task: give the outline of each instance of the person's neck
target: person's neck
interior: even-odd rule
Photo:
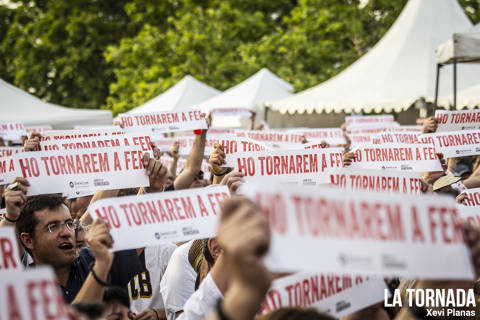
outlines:
[[[66,286],[68,281],[71,268],[70,264],[69,266],[59,267],[54,268],[54,271],[56,275],[58,282],[64,287]]]

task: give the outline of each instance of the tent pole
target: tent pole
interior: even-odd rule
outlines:
[[[268,116],[268,112],[269,108],[270,107],[266,106],[264,108],[264,120],[267,124],[268,122],[267,120]]]
[[[435,93],[434,107],[433,114],[434,115],[436,110],[438,106],[438,99],[439,83],[440,73],[442,65],[442,64],[437,63],[436,76]]]
[[[455,111],[457,106],[457,101],[457,61],[455,57],[453,60],[453,78],[454,76],[453,83],[453,105]]]

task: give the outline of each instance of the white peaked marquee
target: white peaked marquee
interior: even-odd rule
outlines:
[[[112,125],[112,111],[102,110],[75,109],[60,106],[46,102],[0,79],[0,121],[6,122],[13,121],[17,121],[29,126],[49,124],[58,129],[65,129],[72,128],[76,125]]]
[[[400,112],[406,110],[421,96],[432,102],[435,91],[436,58],[435,53],[437,46],[451,38],[453,33],[466,30],[473,26],[456,0],[409,0],[396,22],[379,42],[362,57],[338,75],[314,87],[282,100],[272,100],[268,104],[274,110],[284,113],[341,112]],[[480,66],[472,65],[458,65],[458,90],[464,89],[479,82]],[[440,95],[449,94],[453,91],[452,66],[445,66],[440,77]]]
[[[463,90],[457,93],[457,109],[461,109],[465,107],[472,109],[477,106],[480,106],[480,84],[479,84]],[[452,94],[448,94],[439,98],[439,105],[448,106],[452,106],[453,104]],[[479,76],[479,83],[480,81],[480,74]]]
[[[179,110],[197,105],[204,101],[221,93],[220,91],[209,86],[189,75],[187,75],[175,85],[159,95],[140,106],[129,111],[129,113],[139,113],[158,112],[175,110]]]

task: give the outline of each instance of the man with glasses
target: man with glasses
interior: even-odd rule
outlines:
[[[43,195],[26,198],[25,194],[28,183],[24,178],[15,178],[15,188],[9,188],[5,193],[7,208],[7,217],[0,225],[15,224],[17,233],[23,247],[32,257],[35,265],[50,265],[54,271],[67,303],[97,300],[102,301],[105,285],[115,285],[124,287],[134,275],[144,271],[135,249],[113,253],[108,250],[114,245],[107,226],[104,221],[97,219],[91,226],[86,238],[89,247],[81,249],[77,257],[75,238],[75,225],[64,198],[59,195]]]

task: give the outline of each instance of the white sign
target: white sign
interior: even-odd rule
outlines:
[[[350,130],[356,127],[373,127],[384,126],[385,123],[389,124],[394,122],[394,117],[391,115],[380,115],[376,116],[345,116],[346,130]]]
[[[434,141],[436,151],[443,154],[445,158],[450,158],[468,156],[480,154],[480,130],[470,130],[466,131],[452,131],[435,133],[425,134],[419,137],[421,141]]]
[[[436,131],[439,132],[452,131],[465,130],[480,129],[480,110],[468,110],[456,111],[436,110],[435,115],[437,122],[438,126]]]
[[[265,298],[265,302],[260,314],[266,314],[276,309],[284,307],[312,307],[323,313],[327,313],[336,318],[342,317],[384,300],[384,291],[388,288],[383,279],[372,278],[348,275],[326,274],[315,272],[302,272],[292,275],[274,280]]]
[[[20,152],[23,152],[23,147],[0,147],[0,158],[4,157],[8,157]]]
[[[50,125],[40,125],[36,126],[26,126],[25,128],[26,132],[30,135],[32,133],[42,133],[46,131],[50,131],[52,130],[52,126]]]
[[[109,127],[105,128],[91,128],[87,129],[65,130],[54,130],[43,132],[41,137],[40,142],[55,140],[75,139],[82,138],[89,138],[96,137],[109,136],[121,134],[124,134],[123,130],[117,127]]]
[[[211,111],[211,115],[214,116],[251,116],[252,112],[252,111],[246,108],[216,108]]]
[[[8,227],[0,227],[0,273],[10,270],[21,269],[17,240],[14,227]]]
[[[75,191],[84,190],[95,191],[149,186],[149,180],[145,172],[143,161],[143,152],[137,147],[124,148],[120,147],[112,147],[114,148],[83,150],[26,152],[14,155],[14,161],[19,175],[27,179],[31,185],[27,190],[29,195],[56,193],[64,193],[68,190]]]
[[[12,157],[4,157],[0,158],[0,185],[4,185],[12,182],[18,175],[17,170],[16,172],[15,162]]]
[[[143,151],[148,152],[152,151],[151,144],[152,146],[152,141],[148,135],[128,134],[117,134],[115,135],[86,138],[78,138],[58,140],[49,140],[40,142],[41,150],[48,151],[53,151],[58,150],[65,151],[81,149],[110,148],[117,147],[132,147],[134,146]]]
[[[25,271],[15,270],[12,271],[0,272],[0,319],[7,319],[38,320],[63,319],[69,319],[67,311],[67,307],[60,292],[55,275],[51,269],[44,266]]]
[[[22,123],[10,122],[2,122],[4,123],[0,123],[0,137],[4,140],[6,141],[21,142],[21,137],[23,136],[27,136],[27,132],[26,132]]]
[[[109,225],[111,234],[115,242],[113,247],[114,251],[152,246],[166,242],[170,243],[211,237],[215,235],[218,220],[220,213],[220,203],[229,196],[228,188],[224,186],[213,186],[204,188],[190,189],[187,193],[183,190],[148,194],[136,196],[102,199],[91,204],[88,210],[93,217],[104,219]]]
[[[315,128],[310,129],[296,129],[288,130],[288,132],[294,133],[305,136],[308,142],[320,142],[324,141],[330,145],[341,145],[346,143],[343,131],[339,128],[325,128],[321,129]]]
[[[173,132],[200,129],[207,129],[207,123],[200,110],[190,109],[188,110],[165,112],[130,114],[120,114],[119,117],[123,127],[126,132],[144,131],[152,133],[167,132]]]
[[[273,271],[298,271],[302,270],[343,273],[366,274],[432,279],[474,279],[469,250],[464,242],[462,232],[456,217],[457,211],[455,200],[447,196],[435,196],[429,195],[417,196],[354,191],[342,192],[335,188],[276,185],[271,183],[253,184],[246,182],[242,187],[242,192],[260,205],[269,222],[272,237],[270,250],[266,257],[267,266]]]
[[[390,131],[377,134],[375,137],[381,144],[405,144],[414,143],[418,142],[418,136],[421,134],[416,132],[402,131],[398,131],[394,129]]]
[[[275,151],[240,153],[226,156],[226,167],[234,167],[236,171],[242,172],[246,177],[275,176],[290,176],[297,180],[303,177],[309,177],[313,174],[324,173],[327,169],[343,167],[343,149],[339,148],[328,148],[324,149],[299,150],[283,151]]]
[[[464,193],[466,194],[466,197],[465,202],[466,206],[475,206],[480,208],[480,188],[475,188],[471,189],[467,189]]]
[[[258,131],[254,130],[236,130],[236,135],[239,137],[246,138],[260,142],[270,147],[275,148],[286,148],[303,143],[304,139],[304,136],[299,134],[288,132],[269,130],[268,131],[262,130]]]
[[[433,145],[429,144],[398,144],[394,145],[364,145],[354,152],[355,157],[350,167],[354,169],[398,170],[416,172],[429,172],[443,171],[441,164],[436,153]]]
[[[386,171],[374,170],[357,170],[349,168],[345,168],[343,169],[337,169],[329,171],[330,182],[334,185],[343,189],[350,190],[364,190],[372,192],[385,192],[399,194],[409,194],[418,195],[422,194],[422,180],[418,174],[409,172]]]
[[[476,207],[462,205],[458,205],[459,218],[472,222],[475,225],[480,225],[480,207],[476,206]]]

